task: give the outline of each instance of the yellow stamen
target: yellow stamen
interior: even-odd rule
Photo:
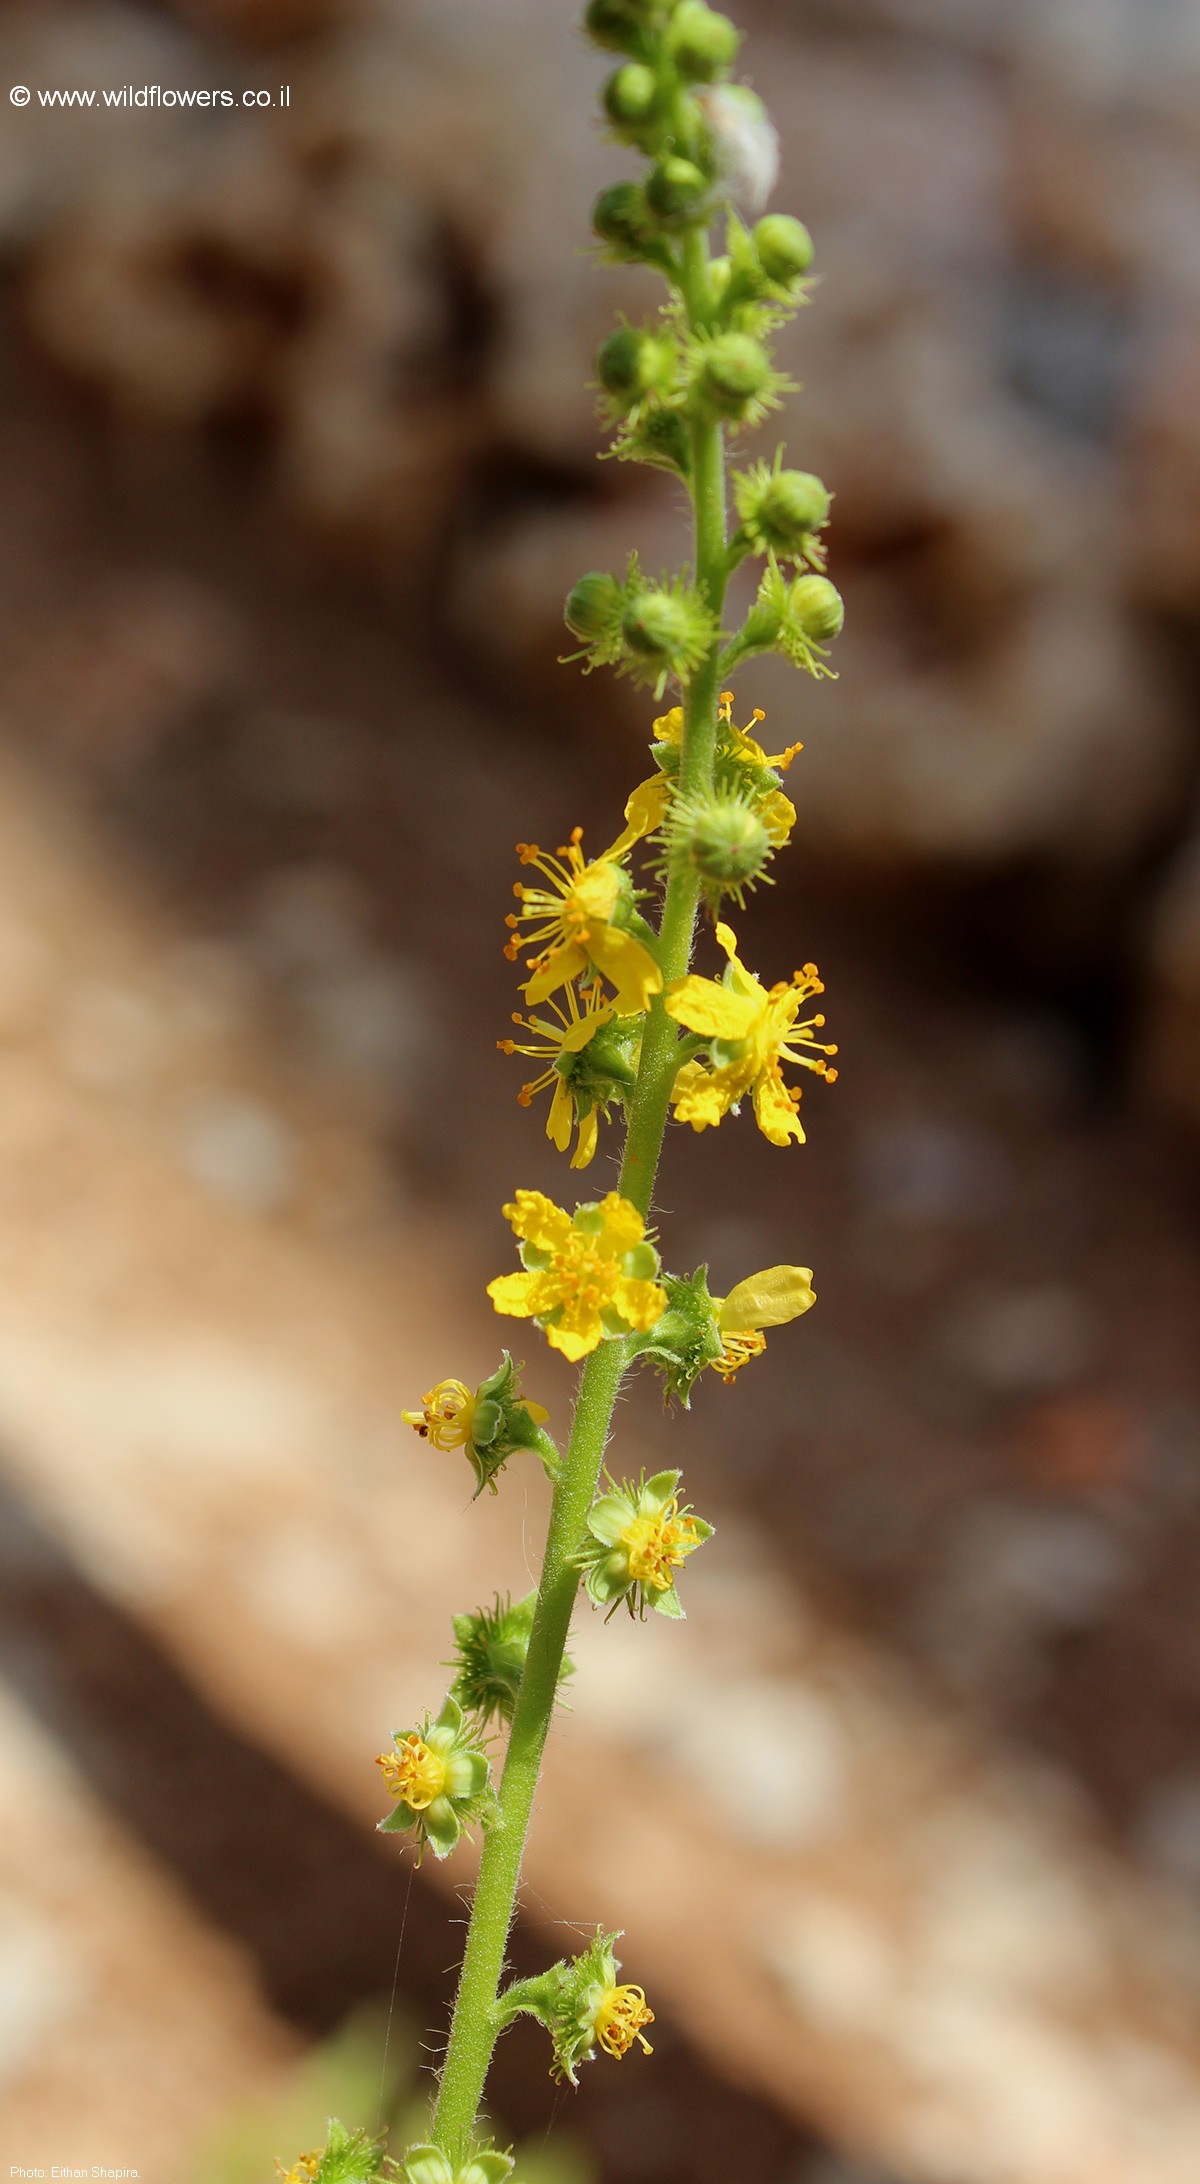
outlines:
[[[605,1991],[594,2020],[597,2040],[606,2053],[616,2059],[621,2059],[637,2040],[646,2054],[654,2052],[645,2038],[641,2027],[654,2022],[654,2013],[647,2005],[644,1991],[639,1985],[612,1985]]]
[[[449,1452],[466,1446],[472,1438],[476,1398],[460,1379],[447,1379],[423,1395],[421,1412],[402,1411],[401,1418],[440,1451]]]
[[[723,1336],[724,1347],[720,1356],[712,1362],[712,1369],[716,1371],[727,1385],[732,1385],[738,1371],[752,1359],[765,1352],[766,1338],[761,1330],[753,1329],[737,1334],[725,1332]]]
[[[378,1755],[377,1761],[390,1793],[416,1813],[427,1809],[444,1790],[448,1770],[446,1760],[413,1731],[409,1733],[394,1751]]]
[[[283,2184],[310,2184],[310,2180],[316,2176],[322,2156],[320,2149],[301,2155],[298,2159],[285,2173],[278,2160],[275,2166]]]
[[[637,1516],[620,1534],[620,1543],[628,1553],[630,1573],[634,1581],[660,1592],[668,1591],[673,1581],[673,1571],[699,1543],[693,1518],[678,1516],[678,1500],[672,1499],[657,1517]]]

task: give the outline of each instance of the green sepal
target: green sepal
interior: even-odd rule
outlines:
[[[529,1412],[520,1387],[520,1369],[505,1349],[500,1365],[477,1387],[471,1439],[464,1449],[478,1480],[474,1499],[487,1488],[496,1493],[496,1479],[511,1456],[525,1450],[537,1455],[551,1480],[558,1478],[559,1456],[556,1444]]]
[[[418,1816],[423,1826],[423,1833],[437,1859],[442,1860],[456,1848],[462,1833],[462,1827],[453,1803],[448,1795],[444,1794],[437,1798]]]
[[[675,1586],[673,1585],[665,1591],[653,1595],[651,1602],[654,1611],[668,1618],[677,1620],[686,1619],[686,1615]]]
[[[418,1826],[421,1816],[404,1803],[399,1803],[382,1819],[376,1823],[377,1832],[398,1833],[408,1833]]]

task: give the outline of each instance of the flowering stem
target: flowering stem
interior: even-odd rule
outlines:
[[[554,1491],[537,1601],[498,1794],[499,1820],[486,1832],[462,1969],[432,2128],[433,2142],[454,2162],[462,2160],[474,2128],[500,2023],[497,2001],[530,1817],[579,1583],[576,1555],[594,1497],[620,1382],[630,1358],[630,1344],[610,1339],[592,1352],[581,1374],[570,1438]],[[648,1217],[673,1085],[682,1056],[680,1035],[659,998],[649,1013],[629,1115],[619,1189]],[[719,424],[697,423],[692,429],[696,578],[719,620],[727,572],[723,433]],[[710,787],[716,736],[720,646],[716,639],[685,694],[680,789],[694,791]],[[684,869],[668,882],[656,953],[667,984],[688,970],[699,899],[699,880]],[[683,288],[693,325],[703,325],[710,309],[707,240],[696,234],[684,245]]]

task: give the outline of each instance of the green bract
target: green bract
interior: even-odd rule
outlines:
[[[679,1471],[664,1471],[647,1480],[610,1482],[611,1490],[595,1500],[587,1520],[589,1536],[575,1558],[584,1575],[585,1590],[594,1602],[613,1610],[624,1600],[632,1614],[644,1614],[647,1606],[674,1620],[685,1616],[675,1585],[674,1570],[712,1534],[712,1527],[678,1504]]]
[[[383,2141],[372,2138],[362,2129],[349,2130],[334,2117],[327,2122],[327,2140],[324,2148],[302,2156],[288,2171],[282,2172],[283,2184],[371,2184],[383,2174],[384,2162]]]
[[[381,1755],[378,1763],[397,1804],[378,1826],[380,1832],[414,1834],[421,1850],[427,1841],[439,1861],[449,1855],[460,1840],[464,1827],[475,1821],[488,1821],[495,1811],[487,1754],[477,1745],[475,1728],[466,1722],[456,1698],[447,1696],[435,1721],[426,1716],[420,1728],[393,1733],[394,1752]]]
[[[720,1358],[723,1344],[717,1321],[717,1310],[708,1290],[706,1266],[701,1266],[690,1278],[664,1273],[663,1283],[667,1296],[667,1308],[648,1337],[639,1346],[639,1356],[644,1357],[663,1374],[667,1399],[677,1398],[688,1408],[691,1390],[702,1371]]]

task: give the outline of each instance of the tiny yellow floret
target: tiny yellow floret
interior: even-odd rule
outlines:
[[[388,1790],[394,1797],[415,1812],[425,1811],[442,1793],[447,1781],[448,1761],[443,1755],[434,1750],[414,1731],[409,1733],[395,1750],[376,1756]]]
[[[516,845],[521,862],[536,869],[547,884],[539,887],[517,883],[513,889],[522,907],[506,919],[512,933],[504,952],[512,962],[525,948],[530,976],[523,990],[529,1006],[535,1006],[591,966],[615,986],[614,1005],[619,1015],[643,1014],[663,985],[662,975],[648,948],[634,935],[611,922],[623,891],[620,859],[640,836],[643,818],[647,826],[656,823],[647,811],[631,821],[616,842],[599,857],[588,862],[581,848],[582,830],[578,827],[554,857],[531,842]]]
[[[323,2153],[319,2149],[304,2154],[285,2172],[279,2162],[276,2163],[277,2172],[283,2184],[310,2184],[317,2174]]]
[[[543,1324],[549,1343],[574,1363],[595,1349],[606,1334],[650,1330],[666,1308],[666,1290],[640,1270],[645,1227],[637,1208],[613,1190],[595,1206],[578,1208],[574,1218],[539,1191],[518,1190],[514,1201],[502,1209],[525,1249],[526,1271],[493,1279],[486,1290],[498,1313],[537,1319]],[[646,1246],[645,1256],[654,1267],[658,1260]]]
[[[461,1380],[448,1378],[423,1395],[421,1412],[401,1411],[402,1420],[439,1450],[447,1452],[466,1447],[472,1440],[476,1398]]]
[[[660,1592],[668,1591],[673,1582],[673,1572],[701,1542],[695,1519],[678,1515],[678,1499],[671,1499],[657,1516],[636,1516],[619,1536],[619,1543],[627,1552],[631,1579]]]
[[[556,1022],[545,1016],[512,1015],[513,1024],[534,1035],[535,1044],[507,1039],[497,1042],[499,1050],[509,1055],[522,1054],[547,1064],[540,1075],[521,1087],[517,1103],[526,1108],[540,1092],[550,1089],[552,1094],[545,1132],[560,1152],[568,1150],[574,1119],[574,1104],[560,1064],[563,1057],[581,1053],[596,1032],[613,1020],[614,1004],[604,998],[596,983],[584,989],[582,1010],[574,981],[565,986],[565,1008],[553,997],[548,1003]],[[577,1148],[570,1165],[576,1170],[588,1166],[595,1152],[598,1136],[598,1116],[595,1108],[580,1118]]]
[[[644,1990],[639,1986],[628,1984],[615,1984],[606,1989],[596,2012],[594,2023],[597,2040],[604,2051],[615,2059],[622,2059],[636,2040],[647,2055],[654,2050],[644,2036],[642,2027],[654,2022],[654,2014],[647,2004]]]

